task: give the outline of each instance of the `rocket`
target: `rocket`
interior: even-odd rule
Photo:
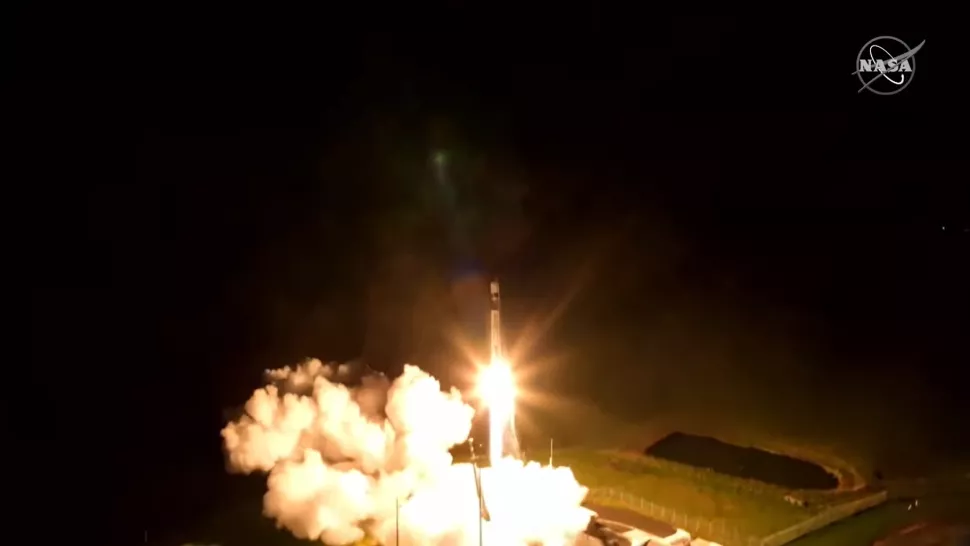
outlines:
[[[501,305],[499,284],[498,280],[492,280],[490,284],[490,357],[492,362],[501,362],[504,358],[504,354],[501,335]]]
[[[501,301],[499,284],[497,280],[492,280],[490,284],[490,356],[492,365],[502,365],[507,366],[510,364],[505,359],[505,352],[501,332]],[[509,455],[517,459],[521,458],[520,446],[516,431],[515,420],[515,412],[514,407],[502,426],[501,434],[502,450],[502,455]]]

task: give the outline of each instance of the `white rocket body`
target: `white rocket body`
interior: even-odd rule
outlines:
[[[500,316],[501,308],[499,283],[494,279],[490,284],[490,353],[491,361],[496,362],[501,361],[504,357],[501,333],[501,318]]]
[[[505,353],[501,331],[501,302],[499,284],[496,279],[490,282],[490,355],[492,363],[501,363],[505,365],[511,365],[505,359]],[[517,459],[521,458],[520,446],[516,431],[515,420],[515,412],[514,407],[507,421],[503,424],[501,432],[502,449],[501,456],[510,456]]]

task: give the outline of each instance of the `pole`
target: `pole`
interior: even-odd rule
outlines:
[[[480,470],[477,463],[477,456],[474,449],[474,442],[472,438],[469,438],[468,443],[470,448],[471,454],[473,472],[475,480],[477,501],[478,501],[477,509],[479,544],[479,546],[483,546],[483,529],[484,507],[484,501],[482,496],[480,476]]]
[[[400,546],[399,537],[399,499],[397,496],[395,499],[395,546]]]
[[[478,524],[479,546],[483,546],[483,530],[484,508],[484,503],[481,488],[480,472],[481,471],[477,464],[477,459],[473,463],[473,470],[475,474],[477,498],[478,502],[477,511]]]
[[[550,437],[550,451],[549,462],[549,466],[552,467],[553,463],[553,439],[554,438]]]

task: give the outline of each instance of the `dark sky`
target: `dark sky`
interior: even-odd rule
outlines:
[[[533,13],[449,10],[390,14],[363,30],[337,16],[275,26],[243,24],[228,15],[216,25],[160,15],[110,29],[34,19],[20,28],[13,62],[22,101],[35,221],[27,233],[32,272],[34,376],[43,385],[52,419],[97,437],[90,460],[125,468],[123,489],[148,498],[185,468],[218,467],[221,412],[257,386],[260,370],[309,357],[364,360],[391,372],[406,359],[443,359],[445,324],[470,325],[458,275],[473,263],[483,275],[502,275],[512,324],[547,313],[574,287],[577,296],[535,352],[572,354],[576,363],[609,354],[610,366],[556,368],[549,383],[567,389],[592,381],[614,386],[636,379],[673,384],[716,383],[742,398],[759,389],[798,390],[793,378],[812,384],[814,394],[857,392],[873,385],[884,405],[912,385],[931,425],[957,406],[945,387],[965,378],[970,194],[957,149],[965,130],[952,116],[956,92],[942,61],[950,39],[924,17],[855,18],[785,15],[676,17],[598,9]],[[889,98],[859,93],[851,73],[858,47],[880,33],[927,44],[918,56],[918,75],[906,92]],[[434,176],[429,159],[438,148],[448,150],[451,202]],[[859,402],[859,422],[878,418],[868,402]]]

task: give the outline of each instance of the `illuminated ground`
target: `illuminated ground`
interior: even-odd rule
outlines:
[[[709,468],[716,472],[741,478],[752,479],[793,489],[835,489],[838,485],[838,479],[817,464],[788,456],[769,452],[753,447],[736,446],[713,438],[674,432],[648,448],[647,454],[652,456],[683,463],[702,468]]]
[[[570,466],[581,483],[593,487],[617,489],[681,513],[715,521],[736,527],[747,535],[762,536],[801,521],[809,512],[785,502],[783,490],[766,485],[745,482],[728,476],[699,472],[659,460],[636,454],[581,449],[565,450],[557,456],[557,463]]]

